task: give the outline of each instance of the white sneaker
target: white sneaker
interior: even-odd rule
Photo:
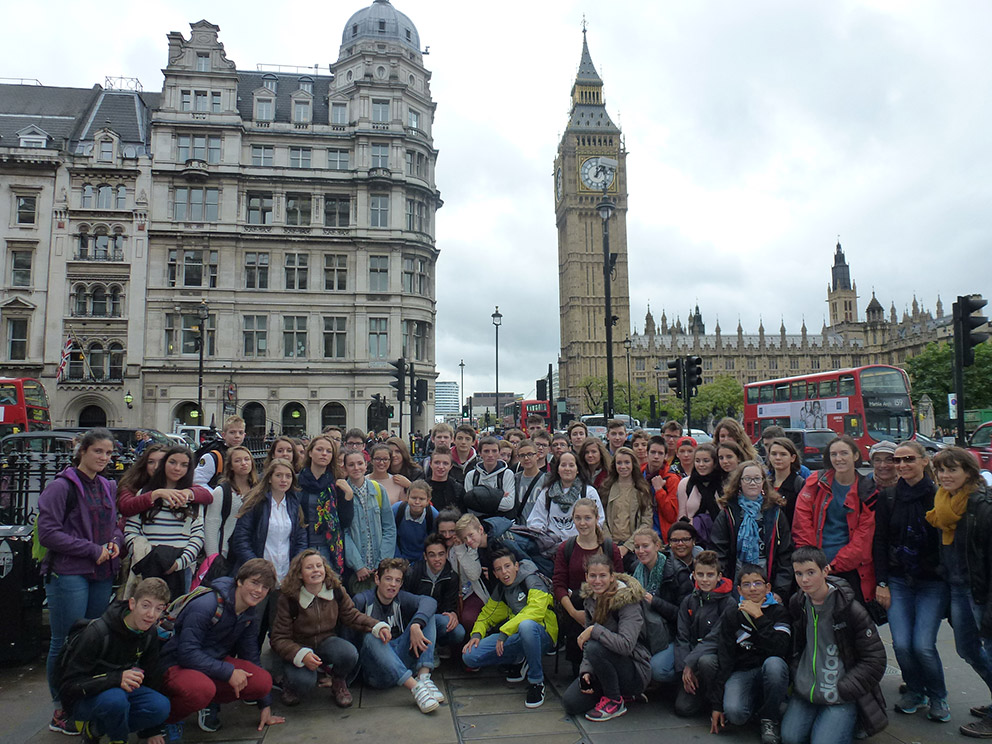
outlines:
[[[440,703],[445,703],[445,696],[435,684],[429,674],[424,674],[417,678],[421,684],[426,685],[432,696]]]
[[[418,681],[414,686],[411,691],[419,708],[422,713],[429,713],[435,710],[439,707],[439,702],[435,698],[426,684],[422,681]]]

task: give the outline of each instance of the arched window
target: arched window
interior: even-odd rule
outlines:
[[[124,351],[123,346],[119,343],[114,342],[110,344],[108,349],[109,353],[109,380],[123,380],[124,360]]]
[[[87,183],[88,184],[83,184],[82,190],[81,207],[84,208],[92,208],[94,205],[94,189],[92,185]]]
[[[264,406],[256,402],[252,402],[245,405],[242,410],[242,416],[245,420],[246,434],[248,438],[259,438],[264,437],[266,430],[266,415]]]
[[[81,226],[78,237],[78,246],[77,257],[81,259],[89,259],[91,246],[92,238],[89,234],[87,226]]]
[[[105,378],[105,365],[106,361],[104,349],[101,344],[94,342],[89,346],[87,357],[87,362],[89,375],[95,380],[101,380]]]
[[[122,317],[121,288],[117,286],[113,286],[110,291],[110,311],[109,313],[111,317]]]
[[[347,418],[346,411],[343,405],[337,402],[330,402],[323,407],[321,415],[321,429],[334,425],[345,429],[347,422]]]
[[[88,311],[86,287],[83,285],[78,285],[75,289],[72,301],[73,305],[72,314],[76,316],[86,316]]]
[[[126,197],[126,187],[122,185],[117,187],[116,194],[116,209],[121,210],[125,209]]]
[[[197,425],[201,424],[199,417],[198,410],[196,402],[184,402],[177,406],[174,413],[174,418],[179,420],[181,424],[190,425]]]
[[[92,315],[98,317],[103,317],[108,315],[107,291],[103,286],[98,286],[93,289],[91,299]]]
[[[306,430],[306,410],[301,404],[294,402],[285,405],[282,412],[282,434],[289,436],[301,436]]]
[[[102,183],[97,190],[97,208],[102,209],[113,209],[114,199],[114,192],[111,186]]]

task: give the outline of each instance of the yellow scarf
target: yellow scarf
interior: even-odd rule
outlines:
[[[942,541],[945,546],[953,544],[957,524],[964,514],[966,510],[969,495],[969,491],[965,488],[960,489],[957,493],[952,494],[942,487],[936,492],[933,509],[926,513],[926,518],[929,523],[942,531]]]

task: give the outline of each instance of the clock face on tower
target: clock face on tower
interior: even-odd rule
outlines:
[[[561,167],[558,167],[555,178],[556,190],[556,197],[559,202],[563,198],[563,172]]]
[[[614,173],[613,169],[603,169],[599,167],[599,157],[590,157],[582,162],[580,169],[580,177],[582,182],[588,189],[595,190],[601,190],[605,187],[609,187],[612,183],[614,178]]]

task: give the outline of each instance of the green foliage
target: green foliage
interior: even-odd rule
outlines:
[[[729,415],[736,416],[743,411],[744,395],[742,386],[735,378],[720,375],[716,377],[712,383],[700,387],[697,395],[692,401],[693,421],[705,420],[711,413],[717,420]]]
[[[911,396],[915,406],[921,397],[925,393],[932,399],[935,415],[939,418],[948,416],[947,394],[953,392],[953,349],[951,343],[930,343],[919,355],[906,360],[904,366],[911,379]],[[986,342],[975,348],[975,363],[965,369],[964,379],[965,391],[964,403],[967,409],[989,407],[992,403],[992,343]]]

